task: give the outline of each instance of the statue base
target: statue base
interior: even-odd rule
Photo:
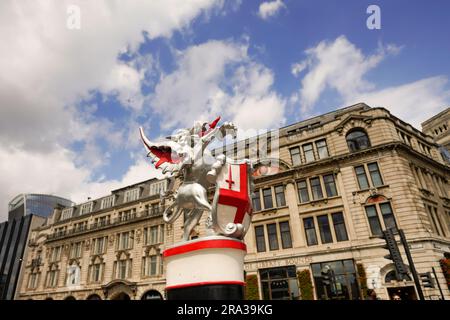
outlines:
[[[244,259],[246,252],[246,246],[244,242],[240,240],[221,236],[209,236],[176,244],[166,249],[163,253],[164,262],[166,267],[166,294],[168,300],[242,300],[244,297]]]

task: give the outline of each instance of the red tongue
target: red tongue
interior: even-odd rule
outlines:
[[[171,148],[169,147],[165,147],[163,148],[155,147],[154,146],[150,148],[151,152],[156,155],[159,159],[159,161],[155,164],[155,168],[157,168],[162,164],[166,162],[172,163],[176,163],[180,162],[180,159],[172,159],[172,155]]]

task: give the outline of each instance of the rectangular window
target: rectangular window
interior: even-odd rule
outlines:
[[[150,185],[150,195],[158,195],[166,191],[167,183],[165,180],[164,181],[156,182]]]
[[[263,189],[263,195],[264,205],[264,209],[268,209],[273,208],[273,204],[271,188],[266,188],[268,189]]]
[[[150,244],[154,244],[158,243],[158,226],[154,226],[150,227]]]
[[[114,206],[115,199],[115,195],[111,195],[111,196],[106,197],[102,199],[101,204],[101,209],[105,209]]]
[[[101,279],[101,264],[95,264],[93,267],[93,281],[96,282],[100,281]]]
[[[90,276],[89,281],[94,283],[97,282],[101,281],[101,275],[103,267],[103,264],[99,263],[95,263],[89,267],[90,269]]]
[[[290,248],[292,248],[292,241],[290,232],[289,223],[288,221],[283,221],[285,222],[280,222],[279,226],[280,228],[281,240],[283,249]]]
[[[377,213],[375,206],[376,205],[372,205],[370,206],[366,206],[365,209],[369,223],[372,234],[373,235],[382,235],[382,231],[380,222]]]
[[[70,257],[71,259],[80,258],[81,256],[81,248],[82,244],[83,243],[79,242],[71,245]]]
[[[343,214],[339,212],[340,213],[333,213],[332,216],[333,223],[337,241],[346,241],[348,240],[348,236],[346,230]]]
[[[63,209],[61,215],[61,219],[59,220],[63,220],[70,219],[72,217],[73,211],[73,207],[69,208],[67,208]]]
[[[378,165],[375,161],[375,163],[369,163],[368,166],[369,173],[371,177],[372,183],[373,186],[376,187],[383,185],[383,183],[379,169]]]
[[[160,243],[164,243],[164,224],[160,225],[159,241]]]
[[[334,174],[327,174],[329,175],[324,175],[323,178],[326,192],[328,197],[332,197],[337,196],[337,191],[334,176]]]
[[[259,190],[255,190],[252,196],[252,199],[253,211],[260,211],[261,209],[260,193]]]
[[[134,201],[138,199],[139,198],[140,188],[134,188],[136,189],[128,190],[126,191],[124,197],[124,202]]]
[[[83,221],[85,222],[82,222],[74,224],[74,227],[75,231],[83,231],[87,229],[87,221]]]
[[[436,234],[440,235],[440,230],[438,228],[437,223],[433,214],[432,207],[428,205],[425,205],[426,208],[428,212],[431,224],[433,229]]]
[[[324,244],[333,242],[328,216],[329,215],[322,215],[317,217],[317,220],[322,243]]]
[[[314,220],[311,216],[310,218],[305,218],[303,219],[306,237],[307,242],[308,246],[315,245],[317,245],[317,240],[314,222]]]
[[[384,221],[385,227],[387,229],[393,229],[395,232],[397,229],[397,227],[395,219],[390,203],[381,203],[380,206],[381,213]]]
[[[93,208],[93,202],[88,202],[90,203],[86,203],[82,205],[81,206],[80,215],[86,214],[92,212]]]
[[[157,257],[155,254],[154,256],[150,256],[150,275],[156,275],[157,271]]]
[[[148,256],[143,258],[143,275],[146,276],[153,276],[157,275],[158,271],[157,256],[155,255],[151,255],[153,256]]]
[[[61,247],[55,247],[52,249],[51,262],[55,262],[60,260],[61,252]]]
[[[364,166],[357,166],[356,168],[355,166],[355,171],[360,189],[362,190],[370,188],[369,187],[369,186]]]
[[[127,277],[127,268],[128,260],[119,260],[117,264],[118,270],[118,276],[116,276],[120,279],[126,279]]]
[[[57,285],[58,275],[58,271],[56,270],[51,270],[53,271],[49,271],[47,275],[48,277],[47,282],[47,286],[50,287],[56,287]]]
[[[311,178],[310,181],[313,198],[315,200],[321,199],[323,198],[323,194],[322,189],[319,178],[317,177],[315,178]]]
[[[319,159],[323,159],[328,157],[329,155],[327,147],[326,140],[324,139],[315,142]]]
[[[290,153],[293,166],[297,166],[301,164],[300,148],[299,147],[295,147],[290,149]]]
[[[255,227],[255,234],[257,249],[258,252],[262,252],[266,251],[265,241],[264,228],[263,226],[259,226]]]
[[[107,216],[103,216],[96,219],[97,226],[100,227],[108,225],[109,223],[110,216],[109,215]]]
[[[119,250],[129,249],[130,247],[130,237],[129,232],[125,232],[120,234]]]
[[[124,222],[135,218],[136,212],[136,208],[132,208],[132,209],[120,212],[119,212],[118,216],[118,220],[121,222]]]
[[[268,224],[267,227],[268,236],[269,242],[269,246],[270,250],[277,250],[279,249],[277,231],[276,224],[274,223],[272,224]]]
[[[441,236],[445,236],[444,230],[438,215],[438,212],[436,207],[434,207],[427,205],[428,210],[431,217],[432,222],[435,230],[438,235]]]
[[[285,196],[285,189],[283,185],[279,185],[281,186],[275,186],[275,190],[276,202],[278,207],[284,206],[286,205]]]
[[[313,147],[312,143],[307,144],[303,145],[303,150],[306,162],[310,162],[315,160],[314,154]]]
[[[155,204],[147,205],[146,206],[147,214],[151,216],[155,216],[161,213],[163,207],[162,207],[157,203],[153,203]]]
[[[445,236],[445,231],[440,218],[436,207],[433,207],[434,213],[434,215],[439,225],[441,232],[441,236]]]
[[[164,273],[164,265],[163,256],[162,253],[159,257],[159,274],[163,275]]]
[[[297,186],[299,195],[299,199],[301,203],[308,202],[309,202],[309,196],[307,184],[305,179],[301,181],[297,182]]]
[[[104,253],[105,243],[105,238],[103,237],[95,239],[94,240],[94,254],[102,254]]]
[[[38,274],[36,273],[31,273],[29,277],[28,288],[33,289],[35,289],[37,286],[37,282]]]

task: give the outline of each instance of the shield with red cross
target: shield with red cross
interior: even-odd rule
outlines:
[[[250,226],[252,211],[251,201],[252,183],[252,168],[249,160],[235,161],[228,159],[222,167],[216,181],[216,190],[213,201],[212,208],[212,226],[217,233],[228,236],[242,239]]]

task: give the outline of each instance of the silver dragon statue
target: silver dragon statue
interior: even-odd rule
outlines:
[[[231,160],[222,154],[214,157],[207,147],[215,139],[223,140],[227,135],[236,136],[237,127],[232,123],[226,122],[218,127],[219,117],[210,123],[195,122],[193,128],[181,129],[161,142],[151,142],[145,135],[141,126],[140,129],[141,138],[155,167],[170,177],[171,182],[167,192],[161,196],[163,200],[171,198],[172,202],[164,211],[163,218],[166,223],[173,223],[183,212],[184,218],[184,240],[188,241],[190,236],[205,210],[208,214],[206,225],[209,234],[222,235],[242,239],[246,232],[251,221],[251,195],[253,191],[252,174],[252,168],[249,160],[237,161]],[[216,184],[216,190],[212,204],[208,200],[207,189]],[[176,179],[180,179],[181,183],[176,191],[171,190]]]

